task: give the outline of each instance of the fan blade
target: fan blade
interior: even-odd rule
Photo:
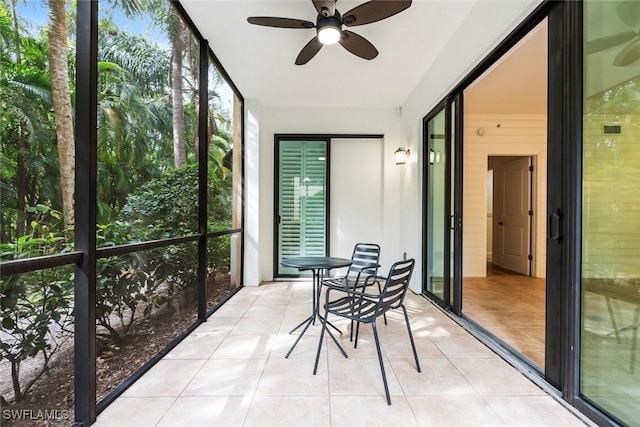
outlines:
[[[633,27],[637,27],[640,23],[640,2],[633,0],[627,0],[620,3],[617,7],[617,13],[620,19],[626,24]]]
[[[343,30],[341,39],[339,41],[340,44],[351,53],[364,59],[370,60],[374,58],[378,55],[378,51],[368,40],[357,34],[347,30]]]
[[[355,26],[367,24],[379,21],[385,19],[403,11],[411,6],[412,0],[372,0],[358,6],[343,14],[343,23],[348,26]]]
[[[587,55],[609,49],[631,40],[636,36],[636,33],[632,31],[629,31],[596,39],[585,43],[585,54]]]
[[[250,17],[246,19],[251,24],[263,26],[281,28],[288,28],[299,29],[314,28],[315,24],[312,22],[303,20],[287,18],[273,17]]]
[[[322,48],[323,44],[319,41],[317,36],[316,36],[306,44],[300,52],[296,59],[295,64],[298,65],[304,65],[314,57],[319,51]]]
[[[327,17],[333,16],[335,12],[335,7],[337,0],[312,0],[313,3],[319,15]]]
[[[640,59],[640,35],[630,42],[618,53],[614,59],[613,64],[615,66],[627,66],[632,64],[636,62]]]

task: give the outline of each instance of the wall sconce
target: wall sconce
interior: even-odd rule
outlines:
[[[402,147],[399,147],[395,152],[395,163],[396,165],[400,165],[405,164],[410,155],[410,150]]]

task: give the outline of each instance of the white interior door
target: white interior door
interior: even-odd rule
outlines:
[[[337,138],[331,139],[330,192],[329,216],[330,220],[330,256],[350,257],[355,244],[359,242],[382,244],[383,228],[383,181],[382,177],[383,163],[383,139]],[[384,246],[380,249],[384,253]]]
[[[494,249],[498,251],[497,257],[494,256],[494,263],[502,268],[526,275],[530,274],[530,261],[529,256],[531,233],[530,213],[531,187],[530,157],[523,157],[504,164],[499,165],[494,168],[494,182],[495,186],[494,197],[494,219],[496,223],[494,231],[498,243]]]

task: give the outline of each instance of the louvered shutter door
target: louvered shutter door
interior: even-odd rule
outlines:
[[[279,207],[280,216],[279,241],[279,261],[283,258],[295,256],[325,256],[326,240],[326,161],[320,159],[326,158],[326,142],[281,141],[279,154],[280,158]],[[297,274],[298,270],[282,267],[278,261],[280,273],[291,274]]]

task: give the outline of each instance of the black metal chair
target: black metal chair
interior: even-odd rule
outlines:
[[[364,286],[364,279],[370,275],[376,275],[379,267],[380,246],[372,243],[357,243],[354,247],[351,258],[351,264],[348,269],[347,273],[343,276],[328,278],[323,279],[323,283],[355,289]]]
[[[416,349],[411,330],[407,311],[403,303],[408,287],[415,263],[414,259],[404,260],[393,264],[387,277],[369,276],[365,281],[365,290],[368,282],[376,280],[385,280],[380,294],[370,294],[365,292],[325,283],[326,287],[326,297],[324,307],[325,311],[313,373],[316,374],[325,331],[327,327],[327,319],[329,314],[352,320],[359,323],[370,323],[372,326],[375,343],[386,395],[387,403],[391,406],[391,402],[377,330],[376,319],[390,310],[400,308],[403,312],[406,325],[416,364],[417,371],[421,372]],[[338,293],[342,295],[336,299],[332,300],[331,295]],[[336,343],[346,358],[348,356],[337,341]]]
[[[342,287],[354,290],[361,288],[364,289],[366,276],[376,275],[379,267],[380,247],[378,244],[370,243],[357,243],[354,247],[351,258],[351,263],[345,275],[327,278],[323,278],[322,283],[328,285],[338,287]],[[354,323],[352,320],[350,332],[350,341],[353,341],[353,330]],[[355,347],[357,347],[357,340],[359,329],[359,323],[356,328],[356,334]],[[378,291],[382,291],[380,285],[377,281]],[[386,325],[387,320],[385,315],[384,320]]]

